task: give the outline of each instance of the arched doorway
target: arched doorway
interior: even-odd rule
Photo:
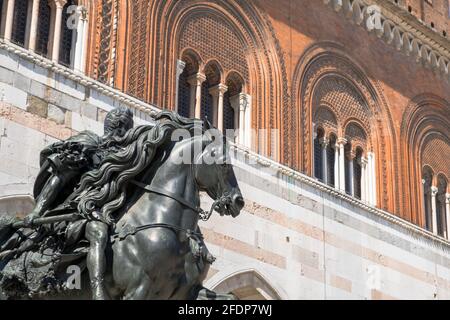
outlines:
[[[280,294],[266,279],[263,275],[255,270],[251,269],[236,272],[225,276],[221,276],[218,274],[214,277],[213,282],[210,287],[213,291],[220,293],[232,293],[240,300],[280,300],[282,299]]]

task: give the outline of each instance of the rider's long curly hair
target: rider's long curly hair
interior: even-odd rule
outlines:
[[[81,177],[80,185],[74,193],[78,202],[78,212],[86,217],[94,216],[109,224],[113,221],[112,214],[124,206],[127,200],[126,188],[129,181],[143,172],[152,162],[159,147],[170,139],[172,132],[177,129],[186,129],[193,133],[194,128],[199,128],[203,131],[203,127],[199,121],[182,117],[175,113],[167,111],[162,111],[155,116],[155,124],[139,126],[130,130],[123,136],[107,143],[114,145],[117,152],[112,152],[104,158],[99,168],[88,172]]]

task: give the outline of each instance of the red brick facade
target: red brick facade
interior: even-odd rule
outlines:
[[[99,0],[92,7],[88,75],[162,108],[173,109],[177,101],[180,109],[189,94],[188,77],[199,72],[206,76],[202,89],[208,90],[219,83],[252,96],[251,125],[253,129],[278,129],[276,137],[266,132],[262,138],[252,137],[251,145],[254,150],[309,175],[313,175],[314,123],[319,124],[323,137],[342,137],[352,141],[346,153],[375,154],[377,206],[422,226],[427,227],[422,179],[427,169],[432,173],[432,186],[445,185],[441,193],[450,193],[450,187],[442,182],[450,178],[450,83],[440,73],[389,45],[374,34],[346,19],[341,12],[336,12],[320,0],[199,1],[195,0],[139,1]],[[398,0],[398,7],[407,17],[409,5],[412,14],[424,22],[427,28],[450,49],[449,41],[444,37],[450,32],[449,5],[447,0]],[[177,86],[177,60],[182,60],[186,65]],[[229,113],[227,123],[231,126],[233,116]]]

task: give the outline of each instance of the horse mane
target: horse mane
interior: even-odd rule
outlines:
[[[144,171],[152,162],[159,147],[169,140],[173,131],[177,129],[185,129],[192,133],[199,128],[203,134],[204,129],[201,121],[185,118],[173,112],[167,111],[162,111],[155,116],[155,123],[151,125],[142,125],[129,130],[123,137],[113,139],[104,144],[107,148],[118,151],[109,153],[102,161],[99,168],[85,173],[81,178],[79,187],[75,191],[75,197],[78,201],[78,212],[87,217],[93,214],[103,221],[109,224],[112,222],[112,214],[124,206],[127,199],[126,189],[128,182]]]

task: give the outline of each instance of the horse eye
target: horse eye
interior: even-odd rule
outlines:
[[[216,154],[215,150],[212,150],[211,152],[211,156],[214,157],[216,156]]]

